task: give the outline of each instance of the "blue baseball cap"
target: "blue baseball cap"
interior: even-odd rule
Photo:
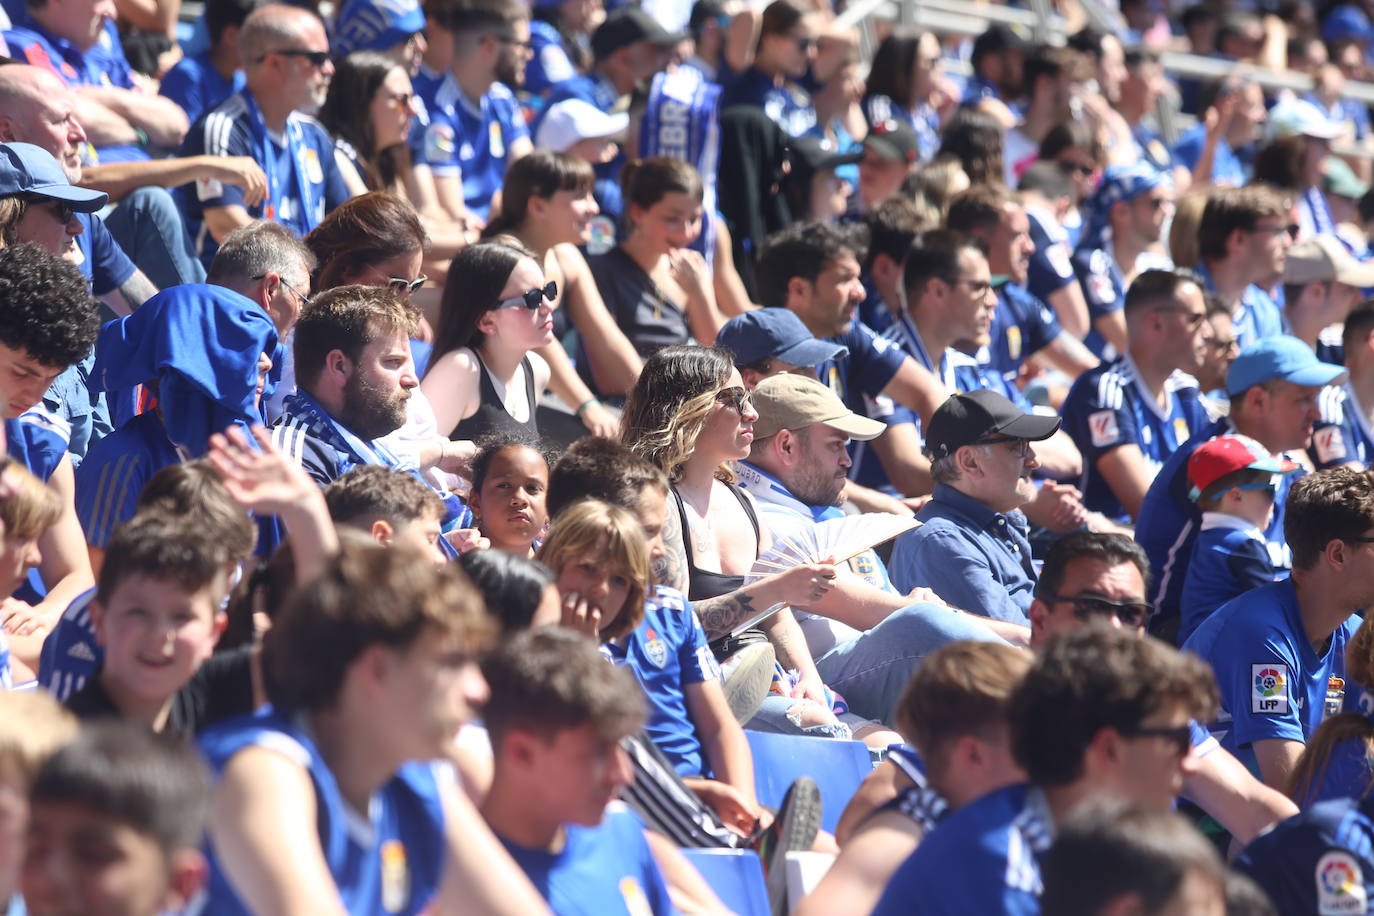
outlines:
[[[1344,367],[1319,361],[1308,345],[1292,336],[1280,335],[1259,341],[1246,348],[1233,362],[1227,374],[1226,392],[1233,397],[1239,396],[1253,386],[1275,379],[1305,386],[1322,386],[1336,382],[1347,374]]]
[[[77,212],[89,213],[100,209],[108,202],[108,195],[103,192],[71,185],[57,160],[47,151],[33,144],[18,142],[0,143],[0,197],[31,195],[67,202]]]
[[[1374,38],[1374,28],[1364,11],[1355,6],[1344,4],[1333,8],[1321,26],[1321,36],[1324,41],[1330,43],[1346,40],[1353,40],[1367,42]]]
[[[828,341],[816,339],[798,317],[786,308],[770,307],[751,310],[730,319],[718,333],[716,345],[732,352],[736,366],[746,366],[765,358],[777,359],[797,366],[812,367],[847,354],[847,347]]]
[[[338,58],[360,50],[383,51],[401,43],[424,29],[426,21],[418,0],[348,0],[338,14],[333,36],[332,53]]]

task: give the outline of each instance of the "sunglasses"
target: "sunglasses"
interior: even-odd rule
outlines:
[[[410,111],[414,97],[414,93],[406,93],[390,97],[387,101],[388,105],[398,112],[404,113]]]
[[[302,49],[280,49],[267,52],[257,58],[256,62],[260,63],[270,54],[299,57],[306,59],[313,68],[320,68],[330,60],[330,51],[314,51]]]
[[[738,413],[742,415],[747,407],[751,407],[752,403],[748,392],[744,387],[734,386],[720,391],[715,395],[718,401],[731,407]]]
[[[56,220],[64,224],[72,220],[75,212],[71,204],[51,198],[34,196],[26,198],[27,202],[32,205],[42,205],[50,207],[50,211]]]
[[[1064,172],[1069,173],[1076,174],[1083,177],[1091,176],[1095,171],[1095,167],[1083,164],[1069,163],[1060,163],[1060,167]]]
[[[972,444],[981,445],[1012,444],[1018,445],[1016,455],[1023,460],[1029,456],[1031,448],[1029,440],[1015,438],[1013,437],[995,437],[977,441]]]
[[[427,275],[422,274],[411,281],[404,278],[392,277],[386,277],[386,286],[398,294],[408,295],[421,288],[428,279]]]
[[[494,308],[499,309],[523,307],[532,311],[539,309],[544,300],[552,302],[557,298],[558,288],[555,281],[549,281],[544,287],[530,289],[516,297],[498,301]]]
[[[1152,737],[1164,738],[1174,745],[1175,752],[1181,757],[1187,755],[1192,745],[1192,735],[1190,725],[1171,727],[1147,727],[1138,725],[1116,729],[1120,735],[1127,738]]]
[[[510,34],[501,34],[493,36],[501,43],[526,49],[532,49],[532,40],[522,39]]]
[[[1066,602],[1072,605],[1075,617],[1086,622],[1097,618],[1113,616],[1128,628],[1141,628],[1147,624],[1155,609],[1150,602],[1114,602],[1106,598],[1089,595],[1068,596],[1060,595],[1048,596],[1049,600]]]

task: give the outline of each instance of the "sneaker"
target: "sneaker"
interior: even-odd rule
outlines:
[[[784,796],[773,823],[756,838],[755,848],[760,857],[766,876],[766,883],[773,916],[783,916],[787,911],[786,853],[792,851],[805,851],[811,848],[820,829],[822,817],[822,802],[818,786],[811,777],[803,776],[793,782]]]
[[[733,717],[742,725],[749,721],[758,711],[768,694],[772,683],[775,666],[775,655],[772,645],[765,641],[745,646],[729,658],[722,666],[724,692]]]

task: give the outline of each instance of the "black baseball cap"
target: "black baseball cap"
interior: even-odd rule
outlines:
[[[1003,395],[989,389],[980,389],[971,392],[955,394],[945,401],[932,416],[925,438],[925,452],[933,459],[948,456],[961,447],[996,437],[1040,441],[1049,439],[1061,426],[1061,418],[1025,414]]]
[[[661,46],[675,45],[686,37],[685,33],[671,33],[664,29],[661,24],[638,6],[626,6],[612,12],[592,34],[590,43],[595,60],[601,61],[622,47],[642,41]]]
[[[888,160],[904,162],[909,165],[915,162],[918,156],[917,138],[911,127],[903,121],[896,119],[884,119],[873,124],[863,142],[864,146],[872,149]]]
[[[975,39],[971,54],[971,60],[976,61],[989,54],[1001,53],[1007,51],[1018,51],[1025,52],[1034,47],[1034,43],[1010,25],[998,23],[989,26],[987,30]]]

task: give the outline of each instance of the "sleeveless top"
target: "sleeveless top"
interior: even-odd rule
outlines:
[[[523,370],[528,411],[528,420],[523,422],[516,420],[506,409],[501,398],[496,391],[486,366],[480,355],[474,352],[479,364],[479,406],[472,415],[460,421],[450,435],[450,440],[476,440],[490,435],[509,434],[538,436],[536,412],[537,402],[532,369],[528,356],[522,358],[521,363]]]
[[[683,501],[676,488],[671,488],[681,523],[688,570],[688,597],[691,602],[721,596],[740,589],[744,584],[745,575],[730,575],[701,569],[695,565],[688,522]],[[727,489],[737,498],[748,517],[755,533],[757,556],[761,533],[758,521],[753,506],[738,486],[732,483],[726,483]]]

